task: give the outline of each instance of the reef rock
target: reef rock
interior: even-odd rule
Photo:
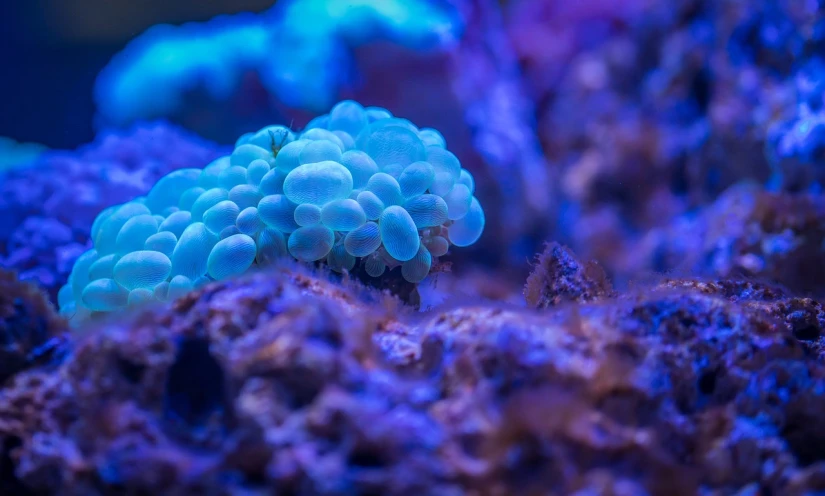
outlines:
[[[537,257],[536,264],[533,271],[528,278],[525,288],[525,297],[529,305],[536,308],[543,309],[553,306],[565,301],[588,302],[613,294],[612,287],[603,269],[595,262],[582,264],[569,249],[556,243],[549,243],[545,248],[544,252]]]
[[[680,274],[700,274],[706,277],[747,277],[783,285],[793,291],[820,295],[825,277],[825,254],[822,247],[825,242],[825,203],[821,196],[799,193],[779,193],[765,191],[753,184],[742,184],[730,188],[713,203],[699,211],[698,215],[686,216],[671,227],[651,231],[637,246],[630,248],[636,266],[658,271],[671,270]]]
[[[825,440],[817,419],[825,406],[825,367],[807,339],[821,330],[821,307],[812,301],[788,297],[782,291],[745,282],[673,280],[615,297],[603,287],[596,302],[584,297],[539,311],[500,305],[465,306],[426,313],[408,312],[390,297],[286,267],[210,284],[174,302],[92,322],[80,330],[72,352],[55,370],[39,367],[17,373],[0,393],[0,486],[15,493],[112,494],[124,492],[158,494],[244,494],[276,491],[283,494],[715,494],[755,491],[795,495],[825,488]],[[544,257],[552,273],[581,275],[569,252],[552,245]],[[579,287],[576,277],[554,287]]]

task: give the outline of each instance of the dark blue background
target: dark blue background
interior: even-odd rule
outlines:
[[[92,96],[95,79],[102,66],[131,39],[153,24],[203,21],[223,13],[265,10],[273,4],[273,0],[211,0],[207,1],[165,0],[0,0],[0,136],[7,136],[17,140],[38,142],[53,148],[72,148],[92,140],[94,133],[93,119],[95,110]]]

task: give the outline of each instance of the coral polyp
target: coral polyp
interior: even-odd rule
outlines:
[[[473,177],[446,147],[443,137],[434,129],[421,129],[381,108],[365,108],[353,101],[342,101],[298,134],[282,126],[270,126],[239,138],[231,155],[219,158],[202,169],[180,169],[161,178],[147,195],[101,212],[91,227],[94,247],[79,258],[59,299],[62,314],[81,320],[94,312],[109,312],[149,300],[166,301],[206,283],[243,274],[253,267],[264,266],[284,256],[303,262],[322,262],[335,272],[350,271],[360,262],[369,276],[376,277],[400,266],[402,277],[410,283],[420,283],[451,244],[462,247],[476,243],[485,226],[485,215],[474,193]]]

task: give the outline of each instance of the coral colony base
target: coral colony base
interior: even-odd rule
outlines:
[[[404,280],[417,284],[428,275],[435,259],[445,255],[451,245],[462,247],[476,243],[485,225],[484,212],[474,195],[474,178],[447,149],[443,137],[434,129],[421,129],[381,108],[365,108],[353,101],[343,101],[297,134],[282,126],[272,126],[240,137],[231,155],[217,159],[203,169],[180,169],[161,178],[147,195],[102,211],[90,228],[95,247],[78,257],[67,283],[57,295],[61,313],[78,323],[95,312],[108,312],[149,301],[170,301],[211,281],[229,278],[288,255],[302,262],[323,262],[336,272],[351,271],[359,262],[373,279],[399,266]]]

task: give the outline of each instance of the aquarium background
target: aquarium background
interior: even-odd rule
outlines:
[[[36,0],[29,2],[3,2],[0,23],[0,52],[7,77],[0,83],[3,113],[0,119],[0,135],[14,137],[17,141],[42,143],[52,148],[73,148],[91,141],[94,137],[93,117],[96,111],[91,92],[96,77],[112,56],[123,48],[128,41],[154,24],[207,20],[217,15],[245,11],[260,12],[271,6],[273,2],[253,0],[201,2],[165,2],[152,0],[138,4],[129,2]],[[20,95],[37,95],[35,106]]]
[[[815,494],[825,489],[825,440],[817,423],[825,404],[825,369],[822,363],[825,281],[825,6],[818,0],[579,0],[293,0],[181,1],[31,0],[0,5],[0,477],[0,494],[218,493],[357,494]]]

